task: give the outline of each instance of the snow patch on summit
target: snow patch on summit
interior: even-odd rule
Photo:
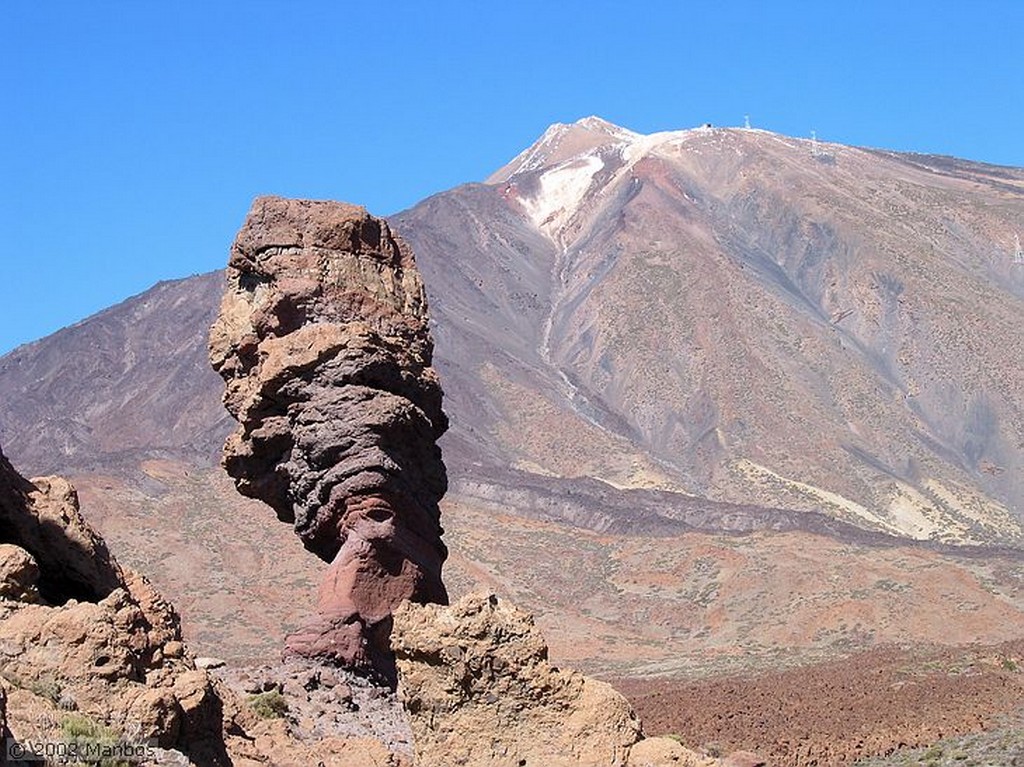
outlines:
[[[514,196],[538,229],[563,250],[572,244],[563,240],[568,226],[590,198],[600,196],[605,189],[614,188],[633,176],[635,166],[646,157],[656,156],[674,161],[683,153],[701,154],[706,148],[721,149],[732,141],[734,132],[703,126],[698,128],[642,134],[621,127],[595,116],[589,116],[570,124],[556,123],[548,127],[540,139],[488,179],[490,184],[505,183],[507,195],[515,186]],[[595,188],[595,176],[606,166],[610,172],[602,174],[599,188]],[[520,179],[527,181],[520,186]]]
[[[574,158],[553,168],[542,174],[539,179],[539,190],[535,196],[520,199],[531,219],[538,228],[556,241],[562,228],[577,212],[593,182],[594,177],[604,166],[604,161],[596,154],[589,153]]]

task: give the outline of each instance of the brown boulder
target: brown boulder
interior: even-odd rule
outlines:
[[[425,765],[460,764],[475,767],[513,767],[517,765],[544,765],[548,767],[658,767],[676,765],[703,767],[716,764],[667,739],[642,740],[641,723],[625,698],[607,684],[571,670],[557,668],[548,662],[546,645],[531,616],[491,594],[476,593],[451,606],[405,604],[395,612],[391,639],[399,674],[399,694],[412,726],[416,762]]]
[[[409,249],[381,220],[352,205],[265,197],[256,200],[232,247],[223,302],[210,336],[210,361],[226,383],[224,404],[240,425],[224,446],[224,466],[243,494],[263,500],[293,526],[307,548],[331,564],[319,591],[318,616],[287,641],[288,652],[355,666],[384,665],[388,619],[393,608],[403,600],[444,603],[448,599],[439,573],[447,552],[441,541],[438,502],[446,488],[446,473],[436,441],[447,427],[439,382],[431,364],[433,348],[427,324],[426,296]]]
[[[215,751],[224,750],[219,701],[212,692],[197,704],[195,687],[211,688],[205,674],[194,670],[191,659],[182,650],[172,657],[163,651],[181,641],[180,617],[143,577],[119,567],[102,540],[81,517],[74,487],[57,477],[27,481],[0,455],[0,633],[0,678],[12,693],[3,718],[14,737],[57,737],[60,732],[52,730],[68,712],[119,733],[131,732],[165,746],[188,750],[210,746]],[[184,689],[181,680],[191,680],[191,687]]]
[[[627,767],[713,767],[721,763],[717,760],[697,753],[685,747],[676,740],[666,737],[655,737],[642,740],[633,746],[630,751]]]
[[[122,574],[103,541],[85,522],[80,513],[77,495],[70,483],[60,477],[43,477],[29,481],[20,476],[0,451],[0,543],[12,544],[25,550],[35,559],[40,571],[38,587],[44,599],[52,604],[60,604],[71,598],[82,600],[102,599],[121,584]]]
[[[39,568],[35,558],[22,548],[11,544],[0,544],[0,599],[7,599],[32,602],[39,600],[38,588]]]

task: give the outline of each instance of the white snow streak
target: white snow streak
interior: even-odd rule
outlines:
[[[540,189],[536,197],[523,199],[523,205],[536,226],[556,241],[562,228],[577,212],[593,182],[593,178],[604,166],[603,160],[595,154],[589,153],[576,157],[545,172],[539,179]]]

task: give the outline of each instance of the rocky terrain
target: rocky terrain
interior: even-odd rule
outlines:
[[[183,641],[178,614],[143,577],[121,567],[79,513],[76,492],[58,476],[25,480],[0,453],[0,734],[6,738],[2,764],[41,763],[33,754],[61,757],[74,747],[88,763],[255,767],[259,765],[357,767],[408,764],[408,726],[393,694],[351,674],[335,669],[291,664],[211,676],[206,669],[223,665],[219,660],[195,657]]]
[[[67,482],[55,476],[25,481],[0,453],[0,680],[6,701],[6,726],[15,738],[54,738],[53,724],[74,715],[77,720],[124,733],[130,724],[135,736],[162,749],[176,749],[212,764],[226,761],[221,717],[223,705],[206,674],[197,668],[183,646],[177,614],[141,576],[123,570],[81,516],[75,492]]]
[[[961,735],[951,736],[923,747],[902,747],[884,756],[866,758],[858,761],[856,767],[947,767],[981,767],[991,765],[1019,767],[1024,763],[1024,712],[1017,711],[1013,714],[1002,717],[985,730]]]
[[[353,205],[262,197],[256,200],[232,247],[225,295],[210,334],[210,360],[227,385],[223,403],[241,424],[225,443],[223,464],[243,494],[264,501],[294,527],[305,547],[330,564],[319,589],[317,617],[288,638],[288,653],[385,671],[388,621],[392,609],[404,600],[447,602],[440,569],[447,553],[441,541],[438,502],[446,490],[446,473],[436,441],[447,428],[439,382],[430,364],[432,353],[425,294],[410,251],[383,222]]]
[[[755,746],[770,764],[809,766],[864,764],[939,764],[941,756],[956,764],[1010,765],[1024,750],[1024,738],[1005,723],[1020,717],[1024,678],[1021,665],[1024,643],[1018,641],[992,647],[966,647],[957,649],[885,647],[844,659],[754,677],[730,676],[684,684],[663,680],[624,680],[618,684],[636,706],[650,734],[672,734],[711,753]],[[992,760],[985,747],[1005,756]],[[989,744],[981,732],[996,730]]]
[[[401,678],[400,694],[414,733],[416,763],[425,765],[460,764],[488,767],[537,765],[551,767],[619,765],[679,765],[683,767],[714,767],[718,761],[685,749],[678,741],[667,738],[643,739],[641,723],[625,698],[608,684],[550,664],[547,647],[531,616],[488,593],[470,594],[451,607],[407,603],[395,612],[392,642]]]
[[[197,671],[184,650],[177,614],[142,577],[122,569],[81,516],[73,487],[56,476],[29,481],[20,476],[0,453],[0,677],[11,690],[8,706],[9,726],[20,737],[24,702],[30,696],[41,705],[75,711],[123,726],[130,718],[140,729],[141,737],[155,740],[161,747],[214,748],[220,735],[216,697],[204,673]]]
[[[453,500],[442,505],[451,555],[446,571],[447,585],[454,596],[482,587],[498,591],[536,616],[557,660],[605,677],[664,675],[691,678],[727,671],[757,672],[839,656],[886,644],[998,644],[1024,635],[1024,561],[1017,553],[952,553],[905,545],[881,547],[800,532],[729,535],[691,532],[662,536],[596,533],[558,523],[524,519],[508,506],[472,506]]]
[[[431,330],[451,428],[441,440],[452,490],[440,505],[449,549],[445,580],[454,597],[483,586],[533,612],[556,661],[610,678],[671,674],[678,689],[724,671],[743,676],[861,653],[882,645],[996,645],[1022,636],[1024,570],[1019,552],[1022,508],[1021,313],[1024,273],[1011,260],[1014,228],[1023,215],[1024,172],[958,160],[816,144],[760,131],[704,129],[643,136],[590,119],[555,127],[493,178],[436,195],[389,221],[415,249],[431,311]],[[206,363],[206,331],[216,314],[225,276],[219,272],[167,284],[0,359],[0,436],[18,462],[34,474],[67,471],[81,492],[83,509],[122,562],[143,568],[182,610],[184,638],[238,668],[276,652],[279,637],[300,627],[327,568],[280,525],[253,524],[266,515],[259,503],[239,497],[215,463],[232,425],[219,402],[222,384]],[[736,704],[734,697],[708,693],[708,717]],[[818,692],[839,701],[843,667],[822,666],[838,683]],[[884,675],[897,673],[903,660],[883,654]],[[912,698],[896,698],[886,715],[918,705]],[[939,708],[922,732],[955,713]],[[766,717],[777,702],[752,694]],[[824,704],[802,697],[805,716]]]

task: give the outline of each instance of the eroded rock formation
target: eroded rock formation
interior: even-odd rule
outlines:
[[[7,723],[15,737],[50,737],[46,724],[56,724],[69,710],[100,726],[166,747],[207,749],[205,757],[217,763],[217,748],[222,748],[221,703],[205,673],[195,669],[183,646],[178,615],[141,576],[120,568],[100,537],[82,519],[73,486],[58,477],[24,480],[0,452],[0,682],[7,690]]]
[[[612,766],[625,767],[709,767],[717,761],[692,752],[670,738],[643,739],[640,721],[625,698],[606,683],[549,664],[546,645],[531,616],[490,594],[476,593],[451,606],[405,604],[395,612],[391,639],[400,677],[399,694],[410,717],[418,765],[460,764],[475,767],[549,767]]]
[[[266,501],[282,520],[292,522],[305,547],[331,564],[319,591],[318,617],[287,640],[287,652],[353,666],[382,665],[391,610],[404,599],[443,603],[448,600],[439,574],[447,552],[441,541],[438,502],[446,488],[446,474],[436,440],[447,428],[439,382],[431,364],[433,348],[428,328],[425,292],[408,247],[380,220],[348,204],[264,197],[256,200],[230,251],[226,293],[210,336],[210,362],[227,383],[223,403],[240,424],[225,446],[223,464],[243,494]]]

